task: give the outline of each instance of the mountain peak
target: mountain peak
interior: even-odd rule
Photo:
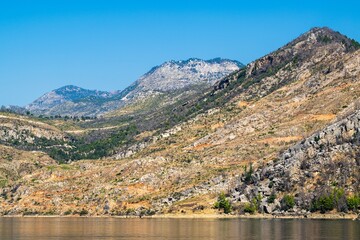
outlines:
[[[106,99],[111,97],[115,94],[104,91],[92,90],[85,89],[74,85],[66,85],[45,94],[30,104],[25,107],[28,110],[37,114],[53,115],[60,114],[64,114],[63,105],[67,105],[71,106],[78,102],[83,102],[82,106],[87,100],[102,99]],[[65,114],[72,115],[78,115],[70,111],[69,111]]]
[[[168,91],[179,89],[189,86],[202,84],[211,85],[222,78],[235,71],[243,67],[244,65],[237,61],[227,59],[217,58],[206,60],[195,58],[190,58],[186,60],[171,60],[153,68],[139,79],[137,82],[138,86],[143,90]]]
[[[240,68],[244,66],[243,64],[238,61],[224,58],[218,57],[212,59],[206,60],[194,57],[186,60],[171,60],[163,63],[161,66],[168,64],[174,64],[183,65],[196,62],[200,62],[212,64],[216,64],[231,63],[236,63]]]
[[[327,27],[315,27],[306,32],[284,46],[273,52],[249,64],[247,75],[257,75],[265,72],[270,69],[272,71],[292,62],[294,66],[298,66],[304,63],[306,63],[311,56],[316,56],[320,59],[326,56],[327,58],[331,57],[335,58],[346,53],[355,51],[360,48],[360,44],[354,40],[349,38],[346,36]]]
[[[54,90],[53,91],[57,93],[70,92],[75,92],[84,90],[86,90],[82,88],[74,85],[65,85],[65,86],[58,88]]]
[[[317,47],[327,45],[333,45],[333,47],[343,47],[346,52],[350,52],[358,49],[360,44],[356,41],[347,37],[339,32],[335,31],[328,27],[314,27],[291,42],[282,48],[290,47],[294,47],[301,42],[305,42],[308,46],[312,45],[313,47]]]
[[[311,28],[308,32],[335,32],[335,31],[328,27],[324,26],[325,27],[315,27]]]
[[[83,88],[73,85],[66,85],[57,89],[55,90],[74,90],[81,89]]]

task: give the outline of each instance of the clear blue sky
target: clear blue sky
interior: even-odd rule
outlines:
[[[273,1],[209,0],[147,1],[125,0],[121,1],[91,0],[31,0],[26,1],[8,0],[0,0],[0,105],[25,105],[44,93],[67,84],[72,84],[89,89],[110,90],[123,89],[154,66],[168,60],[179,60],[194,57],[206,59],[217,57],[236,59],[246,64],[274,50],[315,26],[327,26],[360,41],[360,1],[307,1]]]

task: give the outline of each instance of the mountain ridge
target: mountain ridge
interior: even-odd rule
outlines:
[[[25,107],[29,111],[38,115],[75,115],[94,116],[103,114],[121,107],[138,99],[146,97],[150,95],[172,91],[195,85],[202,88],[211,85],[215,81],[238,69],[243,66],[240,62],[227,59],[216,58],[208,60],[203,60],[196,58],[192,58],[182,61],[168,61],[151,69],[128,87],[122,91],[109,92],[96,90],[90,90],[71,85],[67,85],[47,93]],[[179,76],[173,78],[173,71],[177,71]],[[84,102],[89,103],[88,107],[84,106]],[[89,101],[95,102],[92,106]],[[160,73],[152,76],[155,72]]]

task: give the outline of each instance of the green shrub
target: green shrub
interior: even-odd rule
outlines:
[[[218,209],[223,209],[224,213],[227,214],[231,212],[231,204],[229,200],[227,199],[226,198],[225,194],[223,193],[221,193],[218,198],[217,202],[216,202],[214,207]]]
[[[259,211],[261,202],[262,202],[262,196],[263,195],[259,194],[257,196],[252,199],[250,203],[245,204],[244,208],[244,212],[247,213],[254,214],[254,213]]]
[[[332,196],[331,195],[329,196],[323,196],[318,199],[318,211],[319,209],[321,213],[326,213],[324,212],[330,211],[334,209],[334,201]]]
[[[71,215],[72,213],[72,211],[70,210],[68,210],[64,212],[64,215]]]
[[[325,213],[334,209],[335,208],[339,211],[347,211],[348,206],[347,206],[346,202],[345,193],[344,189],[340,188],[334,188],[333,191],[326,193],[322,194],[312,201],[312,203],[310,207],[310,211],[314,212],[316,211],[320,211],[321,213]]]
[[[6,179],[0,179],[0,188],[2,188],[6,187],[7,183],[8,185],[8,180]]]
[[[259,211],[260,210],[260,206],[262,201],[262,196],[263,195],[259,194],[252,200],[253,203],[256,207],[256,211]]]
[[[79,214],[81,215],[79,216],[83,216],[88,214],[88,211],[86,209],[82,209]]]
[[[274,202],[276,198],[276,194],[274,193],[273,193],[268,197],[267,202],[268,203],[274,203]]]
[[[360,196],[358,195],[353,195],[355,196],[351,196],[347,197],[346,201],[347,203],[348,209],[354,211],[358,210],[358,209],[360,205]]]
[[[335,208],[340,212],[347,212],[348,209],[346,201],[345,190],[343,188],[339,188],[335,187],[333,191],[333,196],[334,208]]]
[[[252,203],[246,203],[244,207],[244,212],[247,213],[254,214],[257,210],[256,206]]]
[[[249,169],[249,171],[247,171],[247,166],[244,166],[244,171],[245,181],[246,183],[250,183],[252,179],[253,169],[252,164],[250,164]]]
[[[295,203],[294,196],[290,195],[286,195],[282,198],[281,203],[281,209],[285,211],[286,211],[294,207],[295,205]]]

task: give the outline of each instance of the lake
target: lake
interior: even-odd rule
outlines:
[[[360,240],[360,221],[344,220],[321,220],[299,219],[133,219],[111,218],[56,218],[27,217],[25,218],[0,218],[0,240],[14,239],[18,240],[67,239],[104,239],[108,240],[117,239],[128,239],[132,240],[143,239],[173,239],[171,240],[202,239],[206,240],[215,239],[227,239],[248,240],[267,239],[265,240],[278,239],[296,239],[300,240],[304,239],[308,240],[315,239],[353,239]]]

